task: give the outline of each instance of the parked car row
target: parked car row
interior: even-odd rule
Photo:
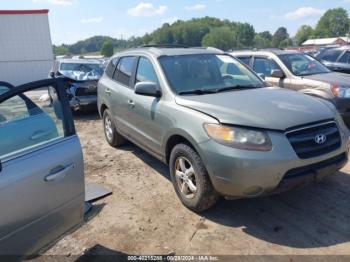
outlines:
[[[0,217],[0,255],[29,255],[56,239],[82,222],[84,207],[84,175],[82,151],[75,129],[70,108],[79,109],[85,105],[96,104],[102,119],[106,140],[113,147],[122,146],[128,139],[169,166],[170,175],[176,193],[184,205],[193,211],[200,212],[213,206],[221,196],[230,199],[255,197],[278,193],[325,177],[335,173],[348,162],[349,132],[340,114],[347,120],[348,77],[332,72],[314,58],[300,53],[277,51],[262,51],[233,53],[238,59],[217,49],[147,46],[119,53],[111,58],[103,74],[99,63],[80,60],[57,60],[48,79],[15,87],[0,81],[0,206],[8,208]],[[49,99],[42,99],[44,94],[49,94]]]

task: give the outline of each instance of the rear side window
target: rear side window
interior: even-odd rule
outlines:
[[[113,78],[118,82],[127,86],[130,86],[132,72],[136,58],[134,57],[124,57],[119,60],[118,66],[116,70]]]
[[[329,49],[331,50],[326,50],[322,55],[321,53],[320,59],[325,61],[334,62],[337,60],[340,55],[342,51],[341,50],[333,49]]]
[[[115,58],[111,60],[108,64],[105,70],[106,75],[110,78],[113,78],[113,74],[115,70],[118,60],[118,58]]]
[[[243,57],[237,57],[239,60],[248,66],[250,65],[250,63],[251,57],[245,57],[247,56]]]
[[[345,63],[349,64],[350,62],[350,51],[346,51],[341,57],[339,60],[340,63]]]
[[[158,80],[154,69],[153,66],[150,61],[146,58],[141,57],[139,61],[139,62],[136,75],[136,82],[149,82],[158,83]]]

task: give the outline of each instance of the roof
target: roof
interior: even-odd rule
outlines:
[[[290,50],[272,49],[263,49],[259,50],[251,50],[235,51],[230,53],[235,56],[244,55],[267,55],[272,54],[279,55],[295,53],[301,53],[299,52],[294,50]]]
[[[149,53],[157,57],[164,56],[173,56],[184,55],[203,54],[223,54],[224,52],[218,49],[214,48],[194,48],[196,47],[190,48],[180,48],[174,47],[170,48],[158,47],[140,47],[138,48],[132,49],[118,53],[114,56],[126,55],[124,54],[136,55],[142,53]]]
[[[42,9],[38,10],[0,10],[0,15],[18,15],[35,14],[48,14],[49,10],[47,9]]]
[[[349,42],[348,38],[346,37],[337,37],[335,38],[326,38],[314,39],[310,39],[301,44],[304,46],[305,45],[327,45],[336,44],[338,40],[341,40],[345,42]]]

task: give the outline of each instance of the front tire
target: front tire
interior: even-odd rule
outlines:
[[[185,144],[178,144],[173,149],[170,156],[170,163],[169,165],[172,182],[175,190],[182,203],[188,208],[196,212],[200,212],[210,208],[218,201],[219,197],[218,193],[216,192],[211,183],[209,176],[201,159],[197,153],[189,146]]]
[[[117,131],[113,120],[110,112],[108,109],[106,109],[103,114],[103,120],[104,132],[107,142],[113,147],[119,147],[126,143],[124,136],[123,138]]]

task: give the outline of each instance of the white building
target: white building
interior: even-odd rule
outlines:
[[[326,38],[314,39],[310,39],[301,44],[303,45],[301,46],[312,46],[319,47],[335,45],[344,45],[348,44],[350,39],[347,37],[337,37],[335,38]]]
[[[15,85],[22,84],[28,82],[47,78],[53,62],[53,52],[48,17],[48,10],[0,10],[0,81],[5,81]]]

